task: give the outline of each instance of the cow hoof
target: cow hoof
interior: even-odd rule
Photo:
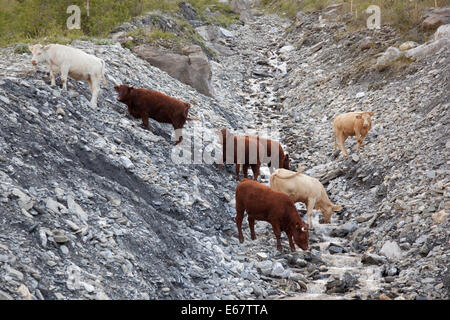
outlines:
[[[244,242],[244,239],[243,238],[239,238],[239,242],[242,243]]]

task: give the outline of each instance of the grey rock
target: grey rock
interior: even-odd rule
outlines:
[[[403,253],[396,241],[386,241],[380,250],[380,254],[384,255],[385,256],[390,260],[398,260],[402,259],[403,255]]]
[[[209,96],[213,96],[213,90],[211,84],[211,78],[212,76],[210,64],[208,59],[199,46],[194,45],[186,48],[184,55],[164,52],[161,49],[147,45],[142,45],[135,48],[136,54],[153,65],[167,72],[168,74],[184,83],[189,85],[198,90],[199,92]]]
[[[374,254],[366,253],[361,257],[361,261],[363,264],[374,265],[382,265],[386,263],[387,263],[386,257],[385,259],[384,257]]]
[[[274,262],[272,266],[272,268],[271,275],[275,277],[282,277],[284,274],[285,270],[281,263],[278,262]]]

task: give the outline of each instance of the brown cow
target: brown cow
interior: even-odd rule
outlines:
[[[255,139],[252,139],[248,137],[240,137],[234,136],[226,129],[222,129],[219,133],[219,139],[222,146],[223,163],[230,162],[234,163],[236,166],[236,180],[240,182],[240,164],[244,165],[243,166],[244,178],[248,178],[248,168],[251,167],[255,181],[258,177],[260,172],[261,158],[262,160],[261,152],[263,152],[262,144]],[[233,150],[230,145],[227,152],[227,141],[229,142],[233,141]],[[222,164],[218,164],[218,168],[222,169]]]
[[[259,147],[262,147],[260,151],[258,148],[258,153],[261,157],[261,163],[266,163],[269,167],[271,174],[273,171],[272,163],[275,167],[289,169],[289,155],[285,154],[281,144],[277,141],[257,136],[245,136],[257,141]],[[218,133],[221,138],[221,142],[226,140],[227,137],[231,138],[233,135],[229,130],[225,128],[218,132]],[[226,143],[223,148],[223,162],[225,162],[225,157]],[[244,166],[244,170],[248,170],[248,166]],[[221,168],[221,165],[218,166]]]
[[[359,152],[361,146],[364,138],[366,136],[372,125],[371,118],[375,112],[352,112],[339,115],[335,118],[333,123],[334,129],[334,150],[336,150],[338,144],[345,157],[349,156],[348,155],[344,145],[345,140],[350,136],[356,136],[357,142],[357,152]]]
[[[271,223],[277,242],[277,249],[281,251],[281,232],[284,231],[288,238],[291,250],[295,251],[294,241],[302,250],[308,250],[308,241],[309,233],[307,224],[303,222],[292,200],[284,193],[273,190],[265,185],[249,179],[245,179],[237,186],[235,195],[236,201],[236,221],[240,242],[244,243],[244,237],[242,233],[242,223],[245,211],[247,211],[249,226],[252,240],[256,240],[256,235],[254,229],[255,220],[267,221]]]
[[[129,113],[136,118],[141,118],[144,126],[148,130],[150,131],[148,119],[149,117],[159,122],[172,124],[175,130],[176,140],[175,145],[179,144],[182,140],[181,130],[187,120],[201,120],[198,118],[189,118],[188,115],[190,104],[156,91],[142,88],[134,88],[124,84],[113,87],[118,94],[117,100],[127,105]]]
[[[257,136],[250,136],[260,141],[264,149],[264,157],[262,160],[263,163],[267,163],[271,174],[273,171],[272,163],[276,163],[279,165],[273,167],[282,168],[289,170],[289,158],[288,154],[285,154],[281,144],[277,141],[266,138],[264,138]],[[272,151],[274,151],[274,155],[272,157]],[[278,160],[276,155],[278,154]]]

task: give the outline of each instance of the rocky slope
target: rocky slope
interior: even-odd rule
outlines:
[[[448,259],[450,254],[448,224],[448,115],[448,47],[419,61],[380,73],[374,68],[377,54],[395,43],[395,32],[387,27],[377,31],[347,32],[344,21],[323,21],[317,14],[301,15],[294,22],[274,16],[247,17],[245,25],[233,25],[226,39],[218,40],[230,50],[211,64],[215,98],[206,97],[150,65],[119,45],[99,45],[88,42],[76,42],[71,44],[106,60],[108,85],[100,93],[98,111],[89,107],[90,94],[86,83],[69,80],[69,93],[50,87],[46,68],[33,71],[28,54],[16,55],[12,48],[1,50],[0,58],[0,297],[18,299],[149,299],[361,298],[404,299],[449,297]],[[236,184],[231,166],[219,172],[213,164],[193,164],[194,157],[180,165],[173,161],[179,149],[172,148],[172,127],[152,121],[150,133],[128,116],[125,107],[116,101],[113,84],[122,82],[158,90],[192,103],[191,115],[202,118],[201,122],[189,122],[183,132],[207,154],[216,129],[227,127],[238,132],[257,130],[277,135],[294,160],[292,166],[300,163],[307,173],[321,179],[333,201],[344,206],[344,211],[333,217],[331,225],[320,225],[318,212],[314,217],[316,229],[310,235],[311,250],[291,253],[283,234],[283,252],[277,252],[271,226],[263,222],[256,223],[257,240],[250,241],[248,227],[244,222],[245,243],[239,244],[234,222],[234,191]],[[345,142],[351,157],[344,159],[333,151],[332,120],[338,113],[360,109],[375,110],[372,128],[359,155],[355,155],[355,139]],[[368,67],[359,72],[360,63],[368,63]],[[366,51],[362,43],[373,42]],[[268,173],[266,169],[262,181],[267,183]]]

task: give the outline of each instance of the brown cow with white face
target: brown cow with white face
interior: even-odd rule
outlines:
[[[336,150],[338,144],[345,157],[349,156],[348,155],[344,145],[345,140],[350,136],[356,136],[357,142],[357,151],[358,153],[363,142],[364,137],[366,136],[372,125],[371,118],[374,114],[374,112],[351,112],[339,115],[335,118],[333,123],[334,127],[334,149]]]

